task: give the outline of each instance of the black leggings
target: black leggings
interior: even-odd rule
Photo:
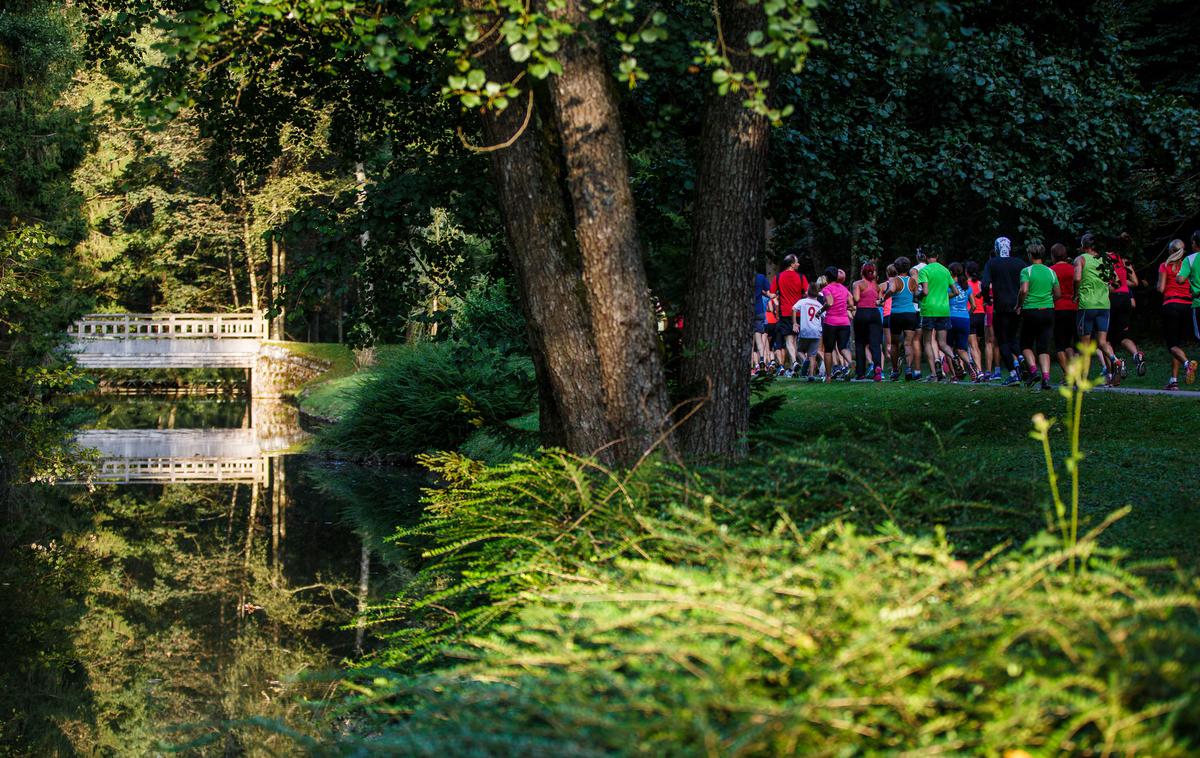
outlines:
[[[1002,369],[1007,370],[1012,369],[1015,363],[1015,357],[1020,351],[1019,339],[1020,331],[1020,316],[1009,309],[996,306],[993,313],[993,324],[996,343],[1003,363]]]
[[[1051,307],[1043,309],[1029,309],[1024,311],[1021,323],[1021,347],[1032,351],[1037,355],[1048,355],[1053,351],[1054,311]]]
[[[1191,308],[1189,304],[1181,303],[1167,303],[1162,306],[1162,321],[1164,341],[1168,349],[1175,348],[1181,348],[1187,342],[1191,328]]]
[[[853,323],[856,357],[856,378],[864,378],[866,369],[866,350],[869,345],[875,367],[882,368],[882,318],[878,308],[861,308],[856,312]]]

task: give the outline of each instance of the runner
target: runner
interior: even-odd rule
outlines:
[[[1196,340],[1200,340],[1200,299],[1200,229],[1193,231],[1191,239],[1192,253],[1184,259],[1176,281],[1188,281],[1192,298],[1192,308],[1191,315],[1193,336]]]
[[[1054,301],[1055,316],[1054,338],[1057,362],[1063,373],[1065,383],[1069,361],[1074,358],[1077,335],[1074,269],[1067,247],[1061,243],[1056,243],[1051,249],[1054,264],[1050,268],[1055,274],[1059,284],[1060,293]]]
[[[1025,267],[1025,261],[1011,257],[1011,241],[1005,237],[995,239],[994,248],[996,254],[985,266],[982,277],[982,285],[985,296],[993,307],[993,322],[995,341],[998,346],[1001,360],[998,368],[1009,371],[1009,376],[1003,384],[1007,387],[1019,382],[1019,316],[1017,312],[1019,301],[1020,273]]]
[[[1050,355],[1052,350],[1054,325],[1054,300],[1062,295],[1057,275],[1048,267],[1044,265],[1045,249],[1041,243],[1034,242],[1027,245],[1027,252],[1031,265],[1021,271],[1020,279],[1021,346],[1026,363],[1031,369],[1028,383],[1031,387],[1037,380],[1036,370],[1040,369],[1041,390],[1050,389]]]
[[[914,301],[915,281],[907,272],[911,271],[910,260],[902,256],[896,260],[894,267],[897,272],[906,272],[891,279],[889,283],[889,292],[892,302],[892,311],[891,322],[893,335],[897,342],[897,354],[902,353],[907,365],[904,376],[907,381],[920,380],[920,333],[918,325],[918,315]],[[895,364],[898,368],[899,358]]]
[[[752,298],[754,309],[754,315],[752,323],[753,343],[751,362],[751,370],[754,375],[766,370],[768,357],[770,350],[770,341],[767,334],[766,314],[770,300],[770,282],[766,274],[755,274],[754,290]]]
[[[796,301],[802,298],[808,289],[807,279],[797,271],[799,264],[798,256],[794,253],[789,253],[782,261],[782,270],[776,276],[771,289],[778,295],[779,305],[778,314],[783,346],[787,353],[788,363],[781,362],[781,374],[785,368],[793,373],[799,369],[796,348],[796,338],[790,327],[789,319]]]
[[[1117,286],[1110,294],[1110,325],[1108,338],[1115,351],[1117,347],[1123,347],[1129,351],[1135,363],[1137,374],[1143,377],[1147,371],[1144,355],[1130,336],[1130,323],[1132,311],[1136,306],[1136,301],[1130,289],[1140,285],[1135,269],[1128,263],[1129,251],[1132,246],[1131,236],[1125,231],[1118,239],[1117,252],[1110,252],[1117,280]],[[1127,376],[1124,360],[1121,364],[1122,378]]]
[[[819,298],[820,291],[816,283],[809,287],[805,297],[795,303],[792,317],[793,331],[797,336],[798,355],[802,355],[802,372],[807,378],[807,382],[814,382],[818,374],[818,366],[822,363],[821,346],[822,322],[820,316],[823,306]]]
[[[876,382],[882,381],[883,358],[882,353],[882,318],[879,306],[879,289],[876,282],[876,266],[872,263],[865,263],[861,268],[861,278],[853,283],[851,291],[853,303],[856,307],[853,322],[856,358],[855,369],[855,380],[863,380],[866,376],[867,368],[866,361],[868,348],[873,361],[872,380]]]
[[[1119,386],[1121,378],[1121,365],[1107,339],[1110,320],[1110,289],[1116,285],[1116,277],[1110,259],[1099,254],[1095,249],[1095,236],[1087,232],[1080,240],[1081,253],[1074,262],[1076,291],[1078,337],[1084,342],[1097,341],[1099,356],[1107,385]]]
[[[935,250],[927,253],[927,265],[919,272],[917,297],[921,300],[923,325],[940,349],[941,353],[948,356],[952,354],[947,337],[950,326],[950,313],[949,298],[961,294],[949,271],[937,261],[938,256]],[[940,381],[944,378],[940,359],[936,363],[932,362],[933,373],[926,381]]]
[[[893,381],[898,380],[899,376],[896,370],[896,357],[893,349],[891,331],[891,312],[893,304],[890,284],[896,273],[894,265],[889,264],[885,272],[886,277],[880,288],[879,295],[882,301],[881,311],[884,360],[891,363],[893,376],[891,377]]]
[[[1197,362],[1189,359],[1183,349],[1190,326],[1192,299],[1188,278],[1182,271],[1185,248],[1183,241],[1177,238],[1169,244],[1167,260],[1159,266],[1157,289],[1163,296],[1162,312],[1164,341],[1172,357],[1171,376],[1166,386],[1166,390],[1178,390],[1178,373],[1181,367],[1186,367],[1186,382],[1191,385],[1196,378]]]
[[[976,381],[986,381],[988,377],[983,370],[984,362],[983,351],[986,347],[990,352],[990,345],[987,340],[988,327],[986,310],[983,304],[982,293],[982,286],[979,267],[975,261],[968,261],[965,265],[967,279],[972,295],[970,321],[969,345],[975,366],[978,370],[976,376]],[[987,362],[989,369],[986,373],[990,373],[991,360],[989,355]]]
[[[974,294],[962,263],[955,262],[950,265],[949,269],[959,293],[949,298],[950,318],[949,346],[952,350],[952,367],[957,381],[969,376],[972,380],[979,381],[979,374],[974,357],[971,352],[970,338],[971,334],[971,314],[974,307]]]
[[[849,365],[850,359],[848,344],[851,330],[849,312],[851,294],[844,285],[837,281],[838,268],[830,266],[824,273],[827,283],[821,293],[824,303],[822,310],[824,320],[822,343],[827,371],[826,382],[831,382],[838,378],[849,376]],[[833,371],[828,368],[834,366],[834,355],[841,357],[841,365]]]

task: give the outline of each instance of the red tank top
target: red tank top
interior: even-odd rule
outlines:
[[[878,299],[878,288],[875,282],[867,280],[862,280],[860,288],[860,294],[858,307],[866,309],[877,307]]]

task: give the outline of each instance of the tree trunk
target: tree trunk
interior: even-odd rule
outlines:
[[[567,205],[561,191],[559,166],[548,126],[535,112],[529,126],[511,146],[490,153],[491,166],[515,271],[519,298],[525,318],[539,389],[540,428],[543,444],[591,455],[612,441],[612,434],[605,413],[604,393],[581,276],[581,269]],[[493,145],[505,142],[518,132],[525,117],[524,103],[515,103],[500,114],[487,112],[483,119],[485,139]],[[517,70],[502,45],[484,54],[483,63],[496,79],[510,79]],[[598,456],[609,463],[614,459],[609,449]]]
[[[227,261],[227,272],[231,294],[232,303],[235,311],[240,310],[240,300],[238,292],[231,250],[226,245],[225,249]]]
[[[259,313],[259,298],[255,256],[251,232],[251,205],[248,200],[244,202],[243,223],[243,243],[246,259],[249,282],[249,290],[252,312]]]
[[[738,93],[720,96],[715,91],[709,94],[701,137],[696,206],[693,215],[693,253],[688,267],[684,327],[684,353],[680,379],[687,397],[706,397],[705,402],[681,428],[681,446],[690,457],[737,457],[745,454],[749,419],[749,358],[752,344],[753,282],[755,262],[765,247],[764,195],[766,186],[769,122],[745,107]],[[727,43],[732,49],[747,50],[746,34],[766,27],[761,4],[750,5],[743,0],[719,0],[717,8]],[[734,66],[741,71],[755,71],[760,79],[770,77],[770,67],[763,60],[744,53],[730,53]]]
[[[622,127],[611,76],[581,0],[569,0],[548,12],[577,27],[561,49],[562,74],[549,78],[549,88],[567,171],[567,184],[573,207],[576,237],[583,262],[583,280],[587,296],[609,423],[619,440],[615,450],[616,461],[630,464],[650,449],[668,425],[669,408],[662,361],[637,228]]]

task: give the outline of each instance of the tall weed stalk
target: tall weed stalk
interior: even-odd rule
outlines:
[[[1093,389],[1096,383],[1089,378],[1091,362],[1097,348],[1092,342],[1079,345],[1079,352],[1068,364],[1065,383],[1058,390],[1066,401],[1066,423],[1069,441],[1069,452],[1064,464],[1070,479],[1070,509],[1069,514],[1062,494],[1051,445],[1050,434],[1058,420],[1039,413],[1032,418],[1034,429],[1029,435],[1042,444],[1054,510],[1054,523],[1061,537],[1063,549],[1070,553],[1069,566],[1072,575],[1077,571],[1076,553],[1078,540],[1081,463],[1084,457],[1080,444],[1082,420],[1082,408],[1085,395]]]

